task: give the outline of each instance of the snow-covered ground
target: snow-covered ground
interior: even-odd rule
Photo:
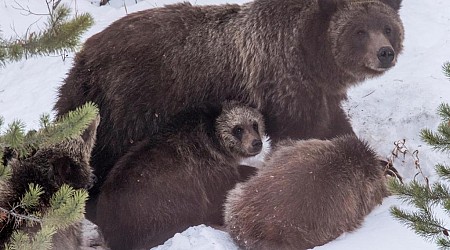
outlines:
[[[443,102],[450,103],[450,82],[442,73],[441,67],[444,62],[450,60],[450,0],[405,0],[401,12],[406,32],[405,49],[398,62],[397,66],[380,78],[368,81],[350,90],[348,102],[344,104],[357,134],[368,141],[381,155],[388,157],[396,141],[404,138],[410,151],[419,150],[419,158],[422,169],[426,175],[435,181],[434,165],[439,162],[450,164],[449,155],[432,151],[430,147],[421,141],[419,135],[420,130],[424,128],[436,129],[440,120],[436,113],[437,106]],[[56,99],[56,91],[71,66],[74,54],[70,52],[64,61],[60,56],[41,57],[10,63],[0,69],[0,113],[7,123],[19,118],[25,122],[29,128],[37,128],[40,114],[50,112]],[[367,217],[361,228],[353,232],[343,235],[334,241],[315,249],[326,250],[338,250],[363,249],[367,250],[396,249],[414,250],[437,249],[435,245],[422,239],[390,216],[389,208],[394,205],[404,206],[394,197],[389,197]],[[112,0],[110,5],[97,7],[99,1],[79,0],[62,0],[79,12],[89,12],[94,16],[96,24],[83,36],[83,40],[100,31],[113,21],[131,12],[177,2],[178,0],[140,1],[136,4],[134,0]],[[46,20],[44,16],[28,15],[27,11],[21,10],[19,4],[35,13],[46,13],[45,0],[0,0],[0,28],[4,37],[8,37],[25,33],[27,29],[38,30]],[[218,249],[228,250],[237,248],[227,233],[205,226],[196,226],[176,235],[157,249],[161,250],[190,249]],[[405,162],[398,160],[395,165],[408,182],[417,172],[409,156]],[[206,0],[190,1],[197,4],[242,3],[246,1]],[[449,217],[442,213],[443,218]]]

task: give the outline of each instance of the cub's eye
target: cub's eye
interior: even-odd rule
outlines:
[[[236,138],[241,139],[242,137],[243,132],[243,128],[239,126],[237,126],[233,128],[232,133]]]
[[[259,130],[258,123],[254,122],[253,124],[253,128],[257,133]]]
[[[390,34],[392,31],[390,27],[386,27],[385,30],[385,34]]]

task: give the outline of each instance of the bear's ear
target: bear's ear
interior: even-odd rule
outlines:
[[[97,128],[100,122],[100,117],[98,114],[96,117],[89,126],[83,133],[81,136],[82,141],[83,139],[84,145],[84,149],[83,151],[89,159],[96,140]]]
[[[399,10],[401,6],[402,0],[379,0],[382,2],[393,8],[393,9],[397,11]]]
[[[336,12],[339,8],[339,7],[343,5],[343,0],[320,0],[318,1],[320,12],[325,15],[330,16]]]

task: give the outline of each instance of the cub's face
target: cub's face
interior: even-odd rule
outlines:
[[[265,132],[263,118],[261,114],[255,109],[234,103],[224,105],[222,113],[216,120],[216,127],[218,138],[220,138],[222,145],[226,148],[233,154],[240,157],[248,157],[256,155],[260,153],[263,145],[261,137]]]
[[[379,0],[372,1],[366,0],[345,1],[338,5],[334,15],[332,15],[329,30],[332,52],[338,66],[347,73],[357,78],[362,79],[379,75],[391,68],[396,64],[398,56],[402,51],[402,45],[404,37],[404,31],[402,23],[398,14],[398,9],[400,5],[399,1],[390,5]]]

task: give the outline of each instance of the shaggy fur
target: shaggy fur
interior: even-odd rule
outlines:
[[[374,152],[366,143],[353,136],[344,136],[328,141],[315,140],[299,141],[288,140],[277,146],[264,167],[260,169],[257,175],[246,182],[238,184],[235,189],[229,192],[225,207],[225,224],[233,239],[244,249],[277,249],[284,250],[288,249],[297,250],[307,249],[324,244],[336,238],[343,233],[351,231],[359,226],[366,215],[388,195],[385,181],[383,165]]]
[[[89,188],[93,182],[93,175],[89,163],[91,152],[95,143],[96,129],[99,123],[99,117],[90,126],[82,136],[50,147],[40,149],[31,156],[24,159],[18,159],[13,156],[3,159],[9,164],[12,169],[12,177],[6,181],[0,181],[0,207],[10,210],[14,204],[17,204],[28,188],[28,183],[35,183],[42,187],[44,192],[41,196],[41,201],[39,205],[35,210],[30,212],[38,212],[45,213],[48,209],[51,196],[64,184],[68,184],[76,189],[85,188]],[[53,249],[71,249],[76,250],[83,246],[81,227],[81,222],[63,230],[58,231],[53,237]],[[28,232],[35,232],[39,226],[32,227],[28,227],[22,222],[18,221],[13,218],[8,219],[4,217],[5,220],[0,220],[0,249],[9,240],[14,229],[18,228]]]
[[[120,159],[108,176],[101,190],[98,204],[97,221],[109,246],[113,249],[146,249],[161,244],[176,233],[181,232],[191,226],[202,224],[213,225],[223,225],[222,207],[227,193],[238,181],[248,178],[240,175],[238,166],[241,159],[259,153],[262,145],[260,137],[264,132],[264,126],[261,114],[254,109],[235,104],[226,104],[222,111],[218,108],[207,107],[195,109],[177,115],[175,121],[154,137],[144,141],[131,148],[129,153]]]
[[[73,66],[59,92],[59,98],[54,106],[59,116],[89,101],[95,102],[99,107],[103,119],[99,127],[97,145],[94,150],[92,164],[99,181],[90,193],[94,200],[100,186],[108,172],[115,163],[133,144],[156,132],[175,114],[181,110],[207,102],[219,104],[225,100],[233,99],[257,107],[266,119],[267,133],[275,142],[285,138],[300,139],[314,138],[325,139],[353,132],[347,117],[340,106],[348,88],[368,78],[380,75],[395,64],[398,54],[402,51],[403,27],[398,14],[401,0],[256,0],[242,5],[196,6],[185,3],[146,10],[128,15],[87,40],[82,50],[77,55]],[[95,215],[88,212],[88,218],[94,219]]]

